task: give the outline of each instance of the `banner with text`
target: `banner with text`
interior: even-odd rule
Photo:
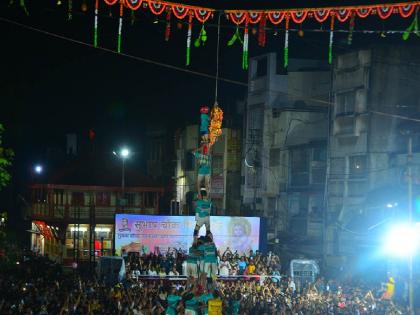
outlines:
[[[168,249],[181,249],[186,252],[191,245],[193,240],[193,232],[195,224],[195,216],[160,216],[146,215],[124,214],[116,214],[115,231],[115,246],[116,252],[119,256],[122,251],[146,253],[155,252],[165,253]],[[222,253],[229,247],[233,253],[237,250],[239,254],[259,249],[260,229],[260,218],[256,217],[243,217],[213,216],[210,218],[211,230],[216,246]],[[200,235],[205,235],[205,227],[203,226],[200,231]]]

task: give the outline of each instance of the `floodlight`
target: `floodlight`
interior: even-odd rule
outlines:
[[[414,254],[419,246],[420,240],[420,230],[413,225],[405,224],[401,224],[396,226],[392,227],[386,236],[385,241],[385,252],[390,255],[394,256],[403,257],[407,257]]]

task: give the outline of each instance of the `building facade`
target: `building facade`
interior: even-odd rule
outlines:
[[[242,169],[242,189],[243,215],[250,214],[266,217],[268,224],[268,239],[277,238],[279,234],[294,234],[304,238],[322,240],[322,215],[324,207],[323,202],[326,165],[326,151],[328,135],[328,106],[330,87],[330,73],[319,61],[305,60],[290,60],[288,72],[284,72],[282,65],[277,65],[276,54],[272,53],[254,58],[250,60],[247,101],[245,113],[243,162]]]
[[[333,65],[333,108],[331,114],[331,123],[327,195],[328,204],[326,250],[328,255],[340,255],[349,257],[368,248],[369,240],[361,235],[374,229],[382,219],[390,217],[391,212],[398,216],[396,212],[407,213],[407,145],[408,141],[407,128],[412,133],[413,149],[415,156],[420,148],[419,136],[420,126],[418,122],[409,121],[420,117],[420,49],[415,47],[377,47],[367,50],[361,50],[338,56]],[[413,163],[413,178],[418,178],[419,170],[414,158]],[[364,226],[364,231],[355,229]],[[414,191],[420,186],[415,184]],[[400,210],[395,209],[399,204]]]
[[[29,208],[32,225],[31,246],[33,250],[43,255],[47,255],[54,260],[66,263],[74,261],[88,260],[93,258],[93,252],[95,256],[106,255],[111,255],[114,250],[113,240],[114,236],[114,213],[159,214],[159,198],[163,193],[163,188],[155,187],[125,187],[125,201],[124,205],[119,201],[121,197],[121,187],[105,186],[91,186],[48,184],[36,184],[31,187],[31,203]]]

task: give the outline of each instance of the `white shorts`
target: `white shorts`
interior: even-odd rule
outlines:
[[[197,264],[195,263],[187,263],[187,272],[186,270],[187,277],[192,277],[197,278],[198,276]]]
[[[197,179],[200,184],[204,179],[206,183],[209,183],[210,179],[210,174],[198,174]]]
[[[185,315],[197,315],[197,312],[194,310],[186,309],[185,311]]]
[[[205,263],[204,266],[204,271],[207,275],[207,277],[212,277],[213,275],[217,275],[217,263]]]
[[[197,225],[199,230],[204,224],[206,228],[206,233],[209,232],[210,232],[210,216],[202,217],[200,217],[197,213],[195,217],[196,223],[196,227]]]

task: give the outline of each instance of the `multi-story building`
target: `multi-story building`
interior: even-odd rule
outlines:
[[[377,227],[379,222],[397,210],[393,209],[400,203],[402,213],[407,211],[407,188],[406,171],[408,137],[403,135],[402,130],[409,128],[412,132],[413,147],[414,155],[420,150],[419,123],[411,121],[411,126],[407,126],[408,119],[420,117],[420,56],[420,47],[392,47],[380,47],[352,52],[338,56],[334,63],[333,72],[333,109],[331,113],[331,124],[329,156],[328,191],[327,241],[325,247],[327,254],[351,256],[365,248],[368,240],[363,235]],[[418,166],[413,167],[414,178],[418,178]],[[419,186],[415,183],[414,188],[418,190]]]
[[[240,207],[240,179],[241,151],[241,131],[236,129],[222,128],[222,134],[212,148],[212,165],[211,188],[211,197],[216,215],[238,215]],[[189,125],[180,133],[176,141],[177,160],[175,174],[176,199],[173,214],[191,214],[195,211],[192,208],[192,201],[196,192],[197,168],[195,158],[191,152],[198,148],[199,138],[199,125]]]
[[[243,159],[243,170],[242,193],[244,215],[249,213],[267,218],[268,222],[268,239],[277,237],[279,233],[291,233],[306,238],[321,240],[322,234],[322,220],[326,159],[326,153],[328,122],[327,113],[330,88],[330,73],[321,62],[309,60],[290,60],[287,73],[277,62],[275,53],[271,53],[251,59],[249,68],[248,93],[246,104]]]
[[[28,214],[32,224],[31,246],[33,250],[57,260],[65,262],[85,260],[92,260],[95,256],[112,254],[114,250],[114,219],[116,213],[159,214],[159,197],[165,192],[163,188],[156,186],[135,185],[136,179],[122,190],[121,186],[109,185],[82,184],[78,185],[72,184],[35,184],[31,186],[31,200]]]

